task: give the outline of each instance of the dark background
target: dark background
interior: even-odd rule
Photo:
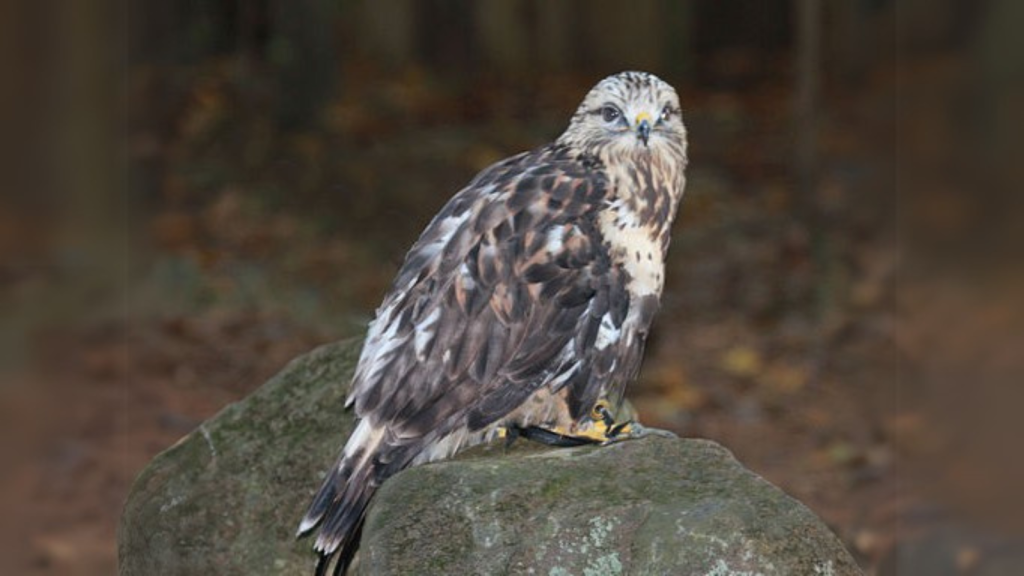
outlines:
[[[0,9],[0,316],[0,444],[6,464],[0,474],[4,511],[0,573],[109,575],[116,568],[115,531],[120,507],[132,479],[149,459],[225,405],[254,389],[293,357],[321,343],[361,334],[410,243],[437,209],[481,167],[557,137],[590,85],[622,69],[648,69],[678,88],[690,139],[689,185],[675,229],[664,302],[640,380],[628,393],[646,423],[722,442],[744,463],[804,502],[831,525],[870,574],[1023,574],[1021,419],[1021,241],[1023,4],[1012,0],[883,0],[413,1],[281,0],[121,3],[108,0],[61,7],[52,2],[12,2]]]

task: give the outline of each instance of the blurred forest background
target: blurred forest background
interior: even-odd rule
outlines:
[[[0,447],[3,451],[0,573],[106,575],[116,570],[115,529],[126,489],[147,461],[228,403],[243,397],[295,356],[322,343],[361,334],[409,245],[443,202],[488,163],[554,139],[592,83],[622,69],[650,70],[678,87],[690,136],[689,182],[671,249],[666,293],[640,381],[628,393],[646,423],[721,442],[748,466],[801,500],[833,526],[869,574],[1024,574],[1021,455],[1021,260],[1020,191],[1024,126],[1024,3],[1007,0],[637,0],[418,0],[242,0],[130,3],[105,0],[87,3],[11,2],[0,8],[0,171],[0,371]]]

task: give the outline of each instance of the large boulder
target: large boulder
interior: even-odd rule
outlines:
[[[636,574],[764,575],[779,574],[838,575],[860,573],[836,537],[809,510],[739,464],[725,449],[709,441],[653,438],[601,447],[553,449],[521,442],[511,448],[495,446],[474,450],[455,460],[406,470],[384,484],[369,511],[357,567],[359,574],[542,574],[550,576]],[[342,408],[345,388],[357,357],[359,342],[348,341],[323,347],[296,360],[247,399],[226,409],[156,458],[138,477],[126,503],[119,532],[120,573],[127,576],[161,574],[309,575],[315,562],[309,539],[294,540],[296,524],[354,422]]]
[[[123,575],[308,575],[314,562],[309,540],[295,540],[295,529],[307,503],[352,427],[353,419],[343,407],[347,384],[358,356],[360,342],[350,341],[324,346],[292,361],[284,370],[243,401],[232,404],[156,458],[141,472],[131,489],[123,511],[118,536],[119,573]]]
[[[503,455],[500,449],[404,472],[384,485],[368,517],[362,547],[360,574],[538,574],[553,575],[683,574],[752,576],[756,574],[817,575],[859,574],[857,567],[835,536],[804,506],[743,467],[721,446],[706,440],[651,438],[606,446],[554,450],[533,448]]]

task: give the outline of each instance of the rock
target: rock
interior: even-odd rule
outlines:
[[[371,507],[364,532],[357,568],[358,574],[542,574],[547,576],[637,574],[764,575],[779,574],[840,575],[861,573],[838,540],[808,509],[741,466],[725,449],[709,441],[651,438],[603,447],[552,449],[521,441],[509,450],[497,445],[473,450],[456,460],[409,469],[385,483]],[[296,360],[245,401],[232,405],[155,459],[137,479],[126,504],[118,536],[121,575],[238,574],[310,575],[314,561],[310,539],[294,540],[296,523],[352,426],[351,416],[342,410],[344,390],[358,353],[358,341],[328,345]]]
[[[243,401],[232,404],[156,458],[143,470],[131,489],[123,511],[118,536],[119,573],[123,576],[222,575],[310,575],[315,562],[309,539],[295,540],[295,529],[304,510],[352,427],[353,419],[343,408],[345,391],[359,354],[360,341],[348,341],[324,346],[291,362],[284,370]]]
[[[836,537],[807,508],[743,467],[721,446],[705,440],[651,438],[603,447],[522,450],[502,456],[501,449],[482,450],[457,460],[408,470],[385,484],[369,514],[362,543],[360,574],[528,574],[563,575],[667,574],[734,575],[840,575],[861,573]]]

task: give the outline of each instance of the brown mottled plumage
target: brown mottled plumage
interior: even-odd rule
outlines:
[[[360,421],[301,522],[300,535],[321,526],[314,548],[322,555],[317,572],[325,574],[333,556],[339,556],[334,573],[342,573],[354,553],[356,538],[371,496],[385,479],[410,466],[447,457],[460,449],[494,438],[501,430],[534,427],[580,433],[597,424],[591,410],[600,400],[618,404],[625,385],[637,375],[650,325],[659,304],[671,226],[683,193],[686,158],[686,134],[676,93],[668,84],[646,72],[625,72],[604,79],[589,92],[564,133],[553,143],[512,157],[485,169],[443,207],[409,252],[368,333],[348,399]]]

